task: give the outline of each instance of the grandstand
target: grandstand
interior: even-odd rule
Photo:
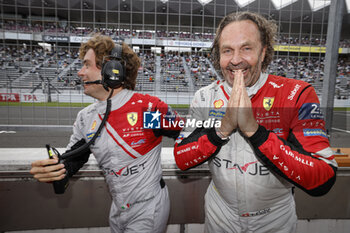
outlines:
[[[51,0],[39,1],[30,1],[18,0],[15,5],[10,1],[2,0],[1,29],[3,37],[0,49],[1,63],[0,87],[2,92],[23,91],[40,94],[61,93],[81,94],[80,82],[76,73],[80,68],[77,49],[80,43],[96,32],[108,35],[118,42],[124,41],[137,50],[142,62],[137,81],[136,91],[158,95],[166,93],[188,93],[192,95],[198,89],[220,78],[214,69],[208,51],[214,36],[216,26],[225,12],[240,10],[256,10],[279,23],[279,32],[276,41],[276,52],[274,60],[268,69],[270,73],[307,81],[313,84],[319,94],[321,92],[324,70],[324,55],[329,1],[325,1],[323,5],[313,5],[306,1],[290,1],[291,3],[279,8],[274,1],[254,1],[250,4],[237,1],[227,5],[225,1],[210,1],[206,4],[200,1],[119,1],[113,4],[108,1],[108,13],[105,3],[90,1],[81,1],[63,2]],[[338,69],[337,98],[344,99],[349,98],[350,68],[350,42],[348,33],[344,30],[341,37]],[[349,14],[345,14],[343,28],[347,27]],[[16,32],[16,38],[11,38],[12,34]],[[126,22],[129,17],[131,23]],[[312,9],[319,6],[317,10]]]
[[[59,92],[59,90],[70,90],[79,92],[80,88],[79,86],[80,82],[76,72],[82,67],[76,51],[68,53],[66,49],[60,48],[54,52],[47,52],[33,46],[31,51],[20,46],[10,46],[8,50],[2,47],[0,52],[2,60],[1,62],[0,87],[4,90],[20,89],[29,91],[35,93],[46,90],[45,86],[48,82],[55,86],[54,91]],[[136,90],[143,92],[149,92],[153,93],[164,92],[193,92],[206,85],[220,78],[214,69],[210,57],[207,52],[192,52],[156,54],[146,51],[139,53],[142,62],[142,66],[139,71]],[[318,92],[321,90],[324,73],[324,56],[317,54],[300,55],[289,53],[289,55],[280,55],[275,57],[268,70],[270,73],[296,79],[300,79],[313,84]],[[349,90],[350,81],[350,61],[347,55],[340,57],[338,65],[338,83],[337,88],[340,98],[348,98],[347,90]],[[155,88],[159,82],[160,88]],[[19,52],[12,52],[18,50],[19,48]]]

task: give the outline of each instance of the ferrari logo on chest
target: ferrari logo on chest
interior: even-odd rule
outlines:
[[[274,98],[276,97],[264,97],[263,102],[263,106],[266,111],[269,111],[272,107],[274,102]]]
[[[138,116],[137,112],[131,112],[127,114],[127,118],[128,122],[131,126],[133,126],[137,123],[138,117]]]

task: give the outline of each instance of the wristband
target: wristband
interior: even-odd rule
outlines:
[[[230,140],[230,136],[224,136],[220,130],[220,128],[215,128],[217,136],[222,140],[225,141],[229,141]]]

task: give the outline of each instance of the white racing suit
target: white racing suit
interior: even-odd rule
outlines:
[[[69,176],[75,174],[88,159],[91,151],[93,153],[100,167],[103,172],[113,200],[110,211],[110,227],[112,232],[146,232],[150,233],[159,232],[164,232],[168,220],[170,205],[167,187],[162,179],[161,158],[160,159],[162,135],[176,138],[182,128],[171,127],[164,129],[144,129],[143,120],[145,111],[158,111],[163,114],[172,114],[178,117],[177,113],[172,111],[170,107],[156,97],[140,94],[124,89],[112,98],[112,107],[107,121],[99,136],[89,150],[83,152],[81,156],[65,163]],[[83,143],[82,139],[89,141],[97,130],[103,118],[106,108],[106,101],[100,101],[85,108],[79,112],[73,127],[73,134],[67,147],[68,151],[78,147]]]
[[[225,142],[218,137],[214,128],[185,128],[176,143],[174,152],[176,163],[180,169],[186,170],[208,160],[212,178],[205,197],[205,230],[210,233],[233,232],[264,232],[268,233],[277,232],[295,232],[297,219],[292,187],[296,186],[313,196],[326,194],[335,182],[337,165],[334,159],[324,127],[324,122],[319,106],[319,101],[313,88],[305,82],[265,74],[261,74],[256,84],[251,87],[247,88],[252,104],[253,112],[259,127],[256,133],[251,138],[246,138],[237,129],[231,136],[229,141]],[[221,119],[225,113],[231,89],[226,82],[218,81],[197,91],[191,105],[190,116],[198,120],[204,121],[210,118]]]

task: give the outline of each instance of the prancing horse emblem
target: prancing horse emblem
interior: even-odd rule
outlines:
[[[263,102],[263,106],[267,112],[268,111],[271,109],[274,102],[274,97],[264,97]]]
[[[137,112],[131,112],[127,114],[127,119],[130,125],[133,126],[137,123],[138,117],[138,116]]]

